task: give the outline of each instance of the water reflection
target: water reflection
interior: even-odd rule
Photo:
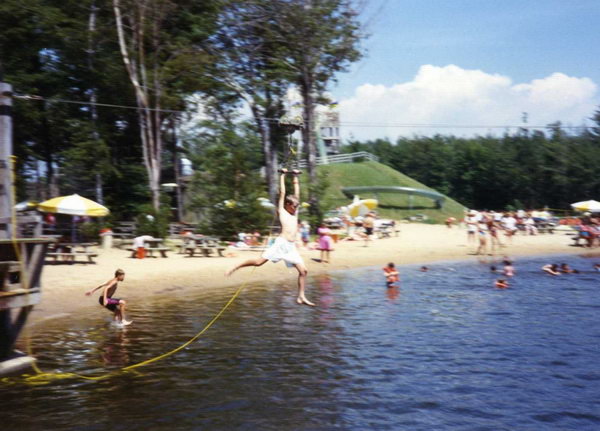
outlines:
[[[395,302],[398,298],[400,294],[400,287],[394,285],[386,288],[386,295],[388,299],[392,302]]]
[[[130,339],[127,336],[128,328],[125,327],[118,330],[107,337],[106,340],[101,343],[102,359],[105,366],[110,367],[124,367],[130,363],[129,347],[131,343]]]
[[[322,314],[328,314],[335,301],[335,293],[333,280],[330,274],[324,273],[326,274],[319,274],[313,278],[314,282],[314,288],[318,291],[319,299],[319,306],[321,310]]]

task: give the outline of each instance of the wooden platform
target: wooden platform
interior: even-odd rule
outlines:
[[[51,239],[35,238],[21,238],[14,240],[0,239],[0,362],[10,361],[8,365],[3,364],[11,370],[18,369],[28,362],[27,358],[15,361],[14,345],[25,322],[34,305],[40,302],[41,298],[40,278],[48,245],[55,241]]]

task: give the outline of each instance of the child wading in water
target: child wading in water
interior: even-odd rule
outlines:
[[[123,281],[126,273],[121,269],[116,269],[114,278],[99,286],[85,293],[88,297],[97,290],[103,288],[102,296],[99,297],[99,303],[106,308],[114,313],[114,321],[123,325],[130,325],[132,322],[125,319],[126,301],[118,298],[112,298],[118,286],[118,282]]]
[[[287,169],[281,169],[280,186],[278,206],[278,215],[281,227],[281,232],[273,244],[264,252],[260,258],[247,260],[239,264],[226,272],[225,275],[229,276],[234,272],[243,267],[254,266],[256,267],[261,266],[268,261],[277,262],[283,259],[288,267],[294,266],[298,272],[298,295],[296,301],[299,304],[314,306],[315,304],[309,301],[305,295],[305,282],[307,274],[307,270],[301,257],[296,248],[296,239],[298,228],[298,209],[299,205],[300,189],[298,176],[300,172],[296,170],[292,171],[294,191],[293,195],[285,195],[285,176],[288,172]]]
[[[390,287],[394,287],[395,283],[399,281],[399,273],[395,268],[395,264],[391,262],[387,264],[387,266],[383,268],[384,274],[386,278],[386,284],[388,288]]]

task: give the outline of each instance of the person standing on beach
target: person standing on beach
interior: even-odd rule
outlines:
[[[478,231],[478,219],[474,210],[470,210],[465,217],[464,221],[467,227],[467,239],[468,245],[475,242],[475,238]]]
[[[479,245],[474,255],[485,255],[487,252],[487,244],[488,226],[486,220],[486,218],[482,218],[477,224]]]
[[[512,244],[513,238],[517,231],[517,221],[511,212],[507,212],[502,219],[502,224],[505,230],[505,234],[508,238],[508,242]]]
[[[285,168],[281,169],[280,184],[278,207],[278,215],[281,227],[281,232],[271,247],[266,250],[260,258],[247,260],[226,271],[225,276],[229,276],[240,268],[252,266],[256,267],[261,266],[268,261],[276,263],[283,259],[288,267],[294,266],[298,272],[298,295],[296,301],[299,304],[303,304],[311,306],[315,305],[306,298],[305,293],[305,282],[307,275],[307,269],[296,247],[296,240],[298,229],[298,211],[300,200],[299,171],[295,170],[291,172],[293,178],[294,194],[286,196],[285,183],[285,177],[288,172]]]
[[[324,224],[326,223],[322,223],[318,229],[318,233],[319,237],[318,244],[320,252],[320,259],[321,263],[330,263],[330,252],[333,251],[333,242],[332,238],[330,234],[331,232],[329,228]]]
[[[299,222],[300,239],[304,247],[307,248],[310,240],[310,226],[307,221]]]
[[[102,296],[99,297],[99,303],[106,308],[114,313],[114,320],[118,323],[124,325],[130,325],[132,322],[125,319],[126,301],[118,298],[112,298],[118,286],[118,282],[124,281],[125,273],[122,269],[116,269],[114,278],[99,286],[85,293],[87,297],[97,290],[103,288]]]
[[[369,242],[372,240],[373,232],[374,234],[375,217],[373,212],[368,212],[363,221],[363,226],[365,230],[365,246],[368,246]]]

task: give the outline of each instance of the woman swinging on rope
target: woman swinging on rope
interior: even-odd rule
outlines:
[[[292,195],[285,195],[285,177],[288,172],[285,168],[280,170],[281,174],[280,179],[280,185],[278,205],[278,215],[281,227],[281,233],[272,245],[264,252],[260,258],[254,259],[250,259],[228,270],[224,275],[229,276],[234,272],[243,267],[254,266],[256,267],[261,266],[270,260],[275,263],[283,259],[288,267],[294,266],[298,272],[298,295],[296,301],[299,304],[303,304],[311,306],[315,305],[306,298],[305,293],[305,282],[307,274],[307,269],[303,261],[296,248],[296,239],[298,227],[298,212],[300,192],[299,180],[298,175],[301,173],[297,170],[292,171],[294,191]]]

